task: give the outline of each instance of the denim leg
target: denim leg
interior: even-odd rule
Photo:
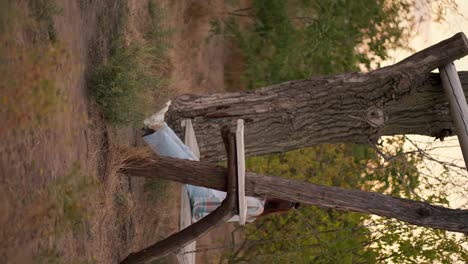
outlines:
[[[178,137],[173,131],[172,129],[168,127],[166,123],[164,123],[162,128],[159,129],[154,133],[143,137],[143,139],[150,147],[154,152],[161,156],[184,159],[193,160],[198,160],[192,152]],[[213,190],[208,188],[190,185],[186,184],[187,191],[189,192],[189,196],[193,199],[195,197],[207,197],[205,198],[213,197]],[[215,191],[218,193],[222,193],[224,192]]]
[[[198,160],[191,151],[177,136],[173,131],[173,130],[168,127],[166,123],[164,123],[162,128],[159,129],[154,133],[143,137],[143,139],[150,147],[153,151],[161,156],[176,158],[192,160]]]
[[[211,198],[215,196],[213,193],[213,190],[205,187],[196,186],[192,185],[186,184],[186,188],[192,201],[193,200],[196,198]]]

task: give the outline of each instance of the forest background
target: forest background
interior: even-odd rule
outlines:
[[[303,0],[295,1],[269,1],[255,0],[248,7],[234,3],[227,19],[211,21],[213,34],[221,34],[236,41],[243,68],[226,69],[227,80],[232,80],[232,84],[248,89],[253,89],[290,80],[359,70],[366,71],[390,64],[414,51],[414,40],[428,34],[423,29],[432,23],[443,25],[451,15],[463,20],[459,7],[455,1],[370,1],[366,0],[340,1]],[[303,206],[287,214],[260,219],[246,228],[246,239],[233,250],[225,252],[225,259],[231,262],[252,263],[466,263],[468,259],[468,239],[445,231],[415,227],[399,221],[311,206]],[[453,138],[445,146],[429,144],[424,139],[407,136],[380,139],[382,143],[380,147],[346,144],[317,146],[278,154],[248,159],[248,170],[326,185],[372,191],[449,206],[455,202],[458,208],[466,208],[467,204],[457,199],[466,194],[466,188],[460,188],[460,181],[466,180],[466,173],[460,169],[459,154],[449,155],[458,144]],[[444,147],[450,157],[431,155],[430,151]]]

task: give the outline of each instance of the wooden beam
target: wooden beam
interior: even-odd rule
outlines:
[[[449,102],[450,110],[452,119],[455,125],[456,131],[462,151],[465,163],[465,168],[468,164],[468,107],[460,80],[454,64],[449,62],[446,66],[439,68],[440,76],[442,81],[442,85]]]
[[[468,40],[466,36],[462,31],[453,36],[418,52],[412,55],[398,63],[384,68],[393,68],[397,69],[401,67],[409,70],[413,70],[419,73],[428,73],[433,70],[448,64],[457,59],[460,59],[468,54]]]
[[[218,135],[220,126],[227,124],[234,126],[239,118],[246,121],[245,139],[245,156],[265,155],[325,143],[365,143],[375,141],[381,136],[407,134],[434,134],[443,129],[450,128],[451,122],[447,122],[446,117],[442,112],[435,114],[427,109],[410,110],[414,105],[412,96],[420,95],[419,104],[432,94],[420,92],[419,88],[426,81],[430,72],[468,54],[468,40],[462,32],[452,37],[417,53],[397,64],[366,73],[345,73],[333,75],[312,77],[307,79],[290,81],[254,90],[206,95],[182,95],[175,99],[166,116],[168,124],[177,134],[181,135],[180,119],[192,118],[195,131],[204,131],[196,134],[201,154],[201,160],[215,162],[225,159],[225,153]],[[384,118],[377,122],[367,118],[376,114]],[[433,98],[428,98],[429,101],[438,99],[439,94],[435,93]]]
[[[352,190],[329,186],[325,186],[289,179],[246,172],[246,195],[257,197],[267,197],[314,205],[321,207],[352,211],[392,218],[418,225],[457,232],[468,233],[468,210],[460,210],[447,208],[423,202],[389,196],[377,193],[358,190]],[[164,157],[159,157],[154,154],[150,156],[141,156],[129,158],[125,161],[126,165],[119,171],[131,176],[153,178],[161,178],[219,190],[226,191],[226,169],[211,163],[201,162]]]

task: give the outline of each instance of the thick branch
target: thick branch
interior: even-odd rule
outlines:
[[[192,118],[201,154],[201,160],[216,161],[224,159],[224,153],[220,140],[217,136],[220,127],[225,124],[235,125],[238,118],[245,119],[245,149],[248,156],[279,152],[324,143],[340,143],[344,142],[365,143],[372,141],[383,135],[408,134],[436,135],[445,128],[455,132],[448,113],[447,101],[440,86],[439,75],[430,75],[430,71],[447,63],[465,56],[468,52],[468,45],[465,35],[460,33],[453,37],[420,52],[397,64],[368,73],[348,73],[287,82],[252,91],[201,96],[184,95],[175,99],[168,112],[168,123],[177,133],[181,133],[180,121],[185,118]],[[462,84],[468,85],[467,78],[461,76]]]
[[[135,263],[150,263],[156,259],[166,255],[179,249],[190,243],[194,240],[205,234],[217,225],[228,220],[238,212],[237,201],[237,179],[236,175],[237,171],[236,162],[235,136],[227,130],[224,130],[223,137],[228,155],[228,164],[226,186],[227,195],[226,198],[218,208],[207,216],[177,233],[142,250],[129,255],[121,262],[122,264]]]
[[[323,207],[378,215],[384,217],[395,218],[412,224],[457,232],[468,233],[468,210],[459,210],[446,208],[412,200],[393,197],[376,193],[357,190],[350,190],[334,187],[324,186],[282,178],[262,175],[254,173],[246,173],[246,194],[251,196],[276,198]],[[151,162],[136,159],[131,161],[123,172],[130,175],[150,178],[158,177],[189,184],[198,185],[219,190],[225,191],[225,179],[226,169],[205,163],[161,157],[151,158]],[[134,167],[135,165],[145,163],[144,167]],[[179,172],[178,168],[185,168]]]
[[[464,33],[461,32],[456,34],[452,37],[448,39],[442,41],[421,51],[416,53],[402,61],[391,67],[396,67],[413,68],[422,73],[427,73],[435,69],[448,64],[455,60],[463,57],[468,54],[468,41]]]

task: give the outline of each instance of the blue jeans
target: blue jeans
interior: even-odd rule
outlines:
[[[161,156],[184,159],[193,160],[198,160],[192,152],[178,137],[173,131],[172,129],[168,127],[166,123],[164,123],[162,128],[159,129],[154,133],[143,137],[143,139],[149,146],[154,152]],[[186,184],[187,190],[192,201],[196,197],[201,197],[208,198],[212,197],[225,198],[227,193],[203,187]]]

